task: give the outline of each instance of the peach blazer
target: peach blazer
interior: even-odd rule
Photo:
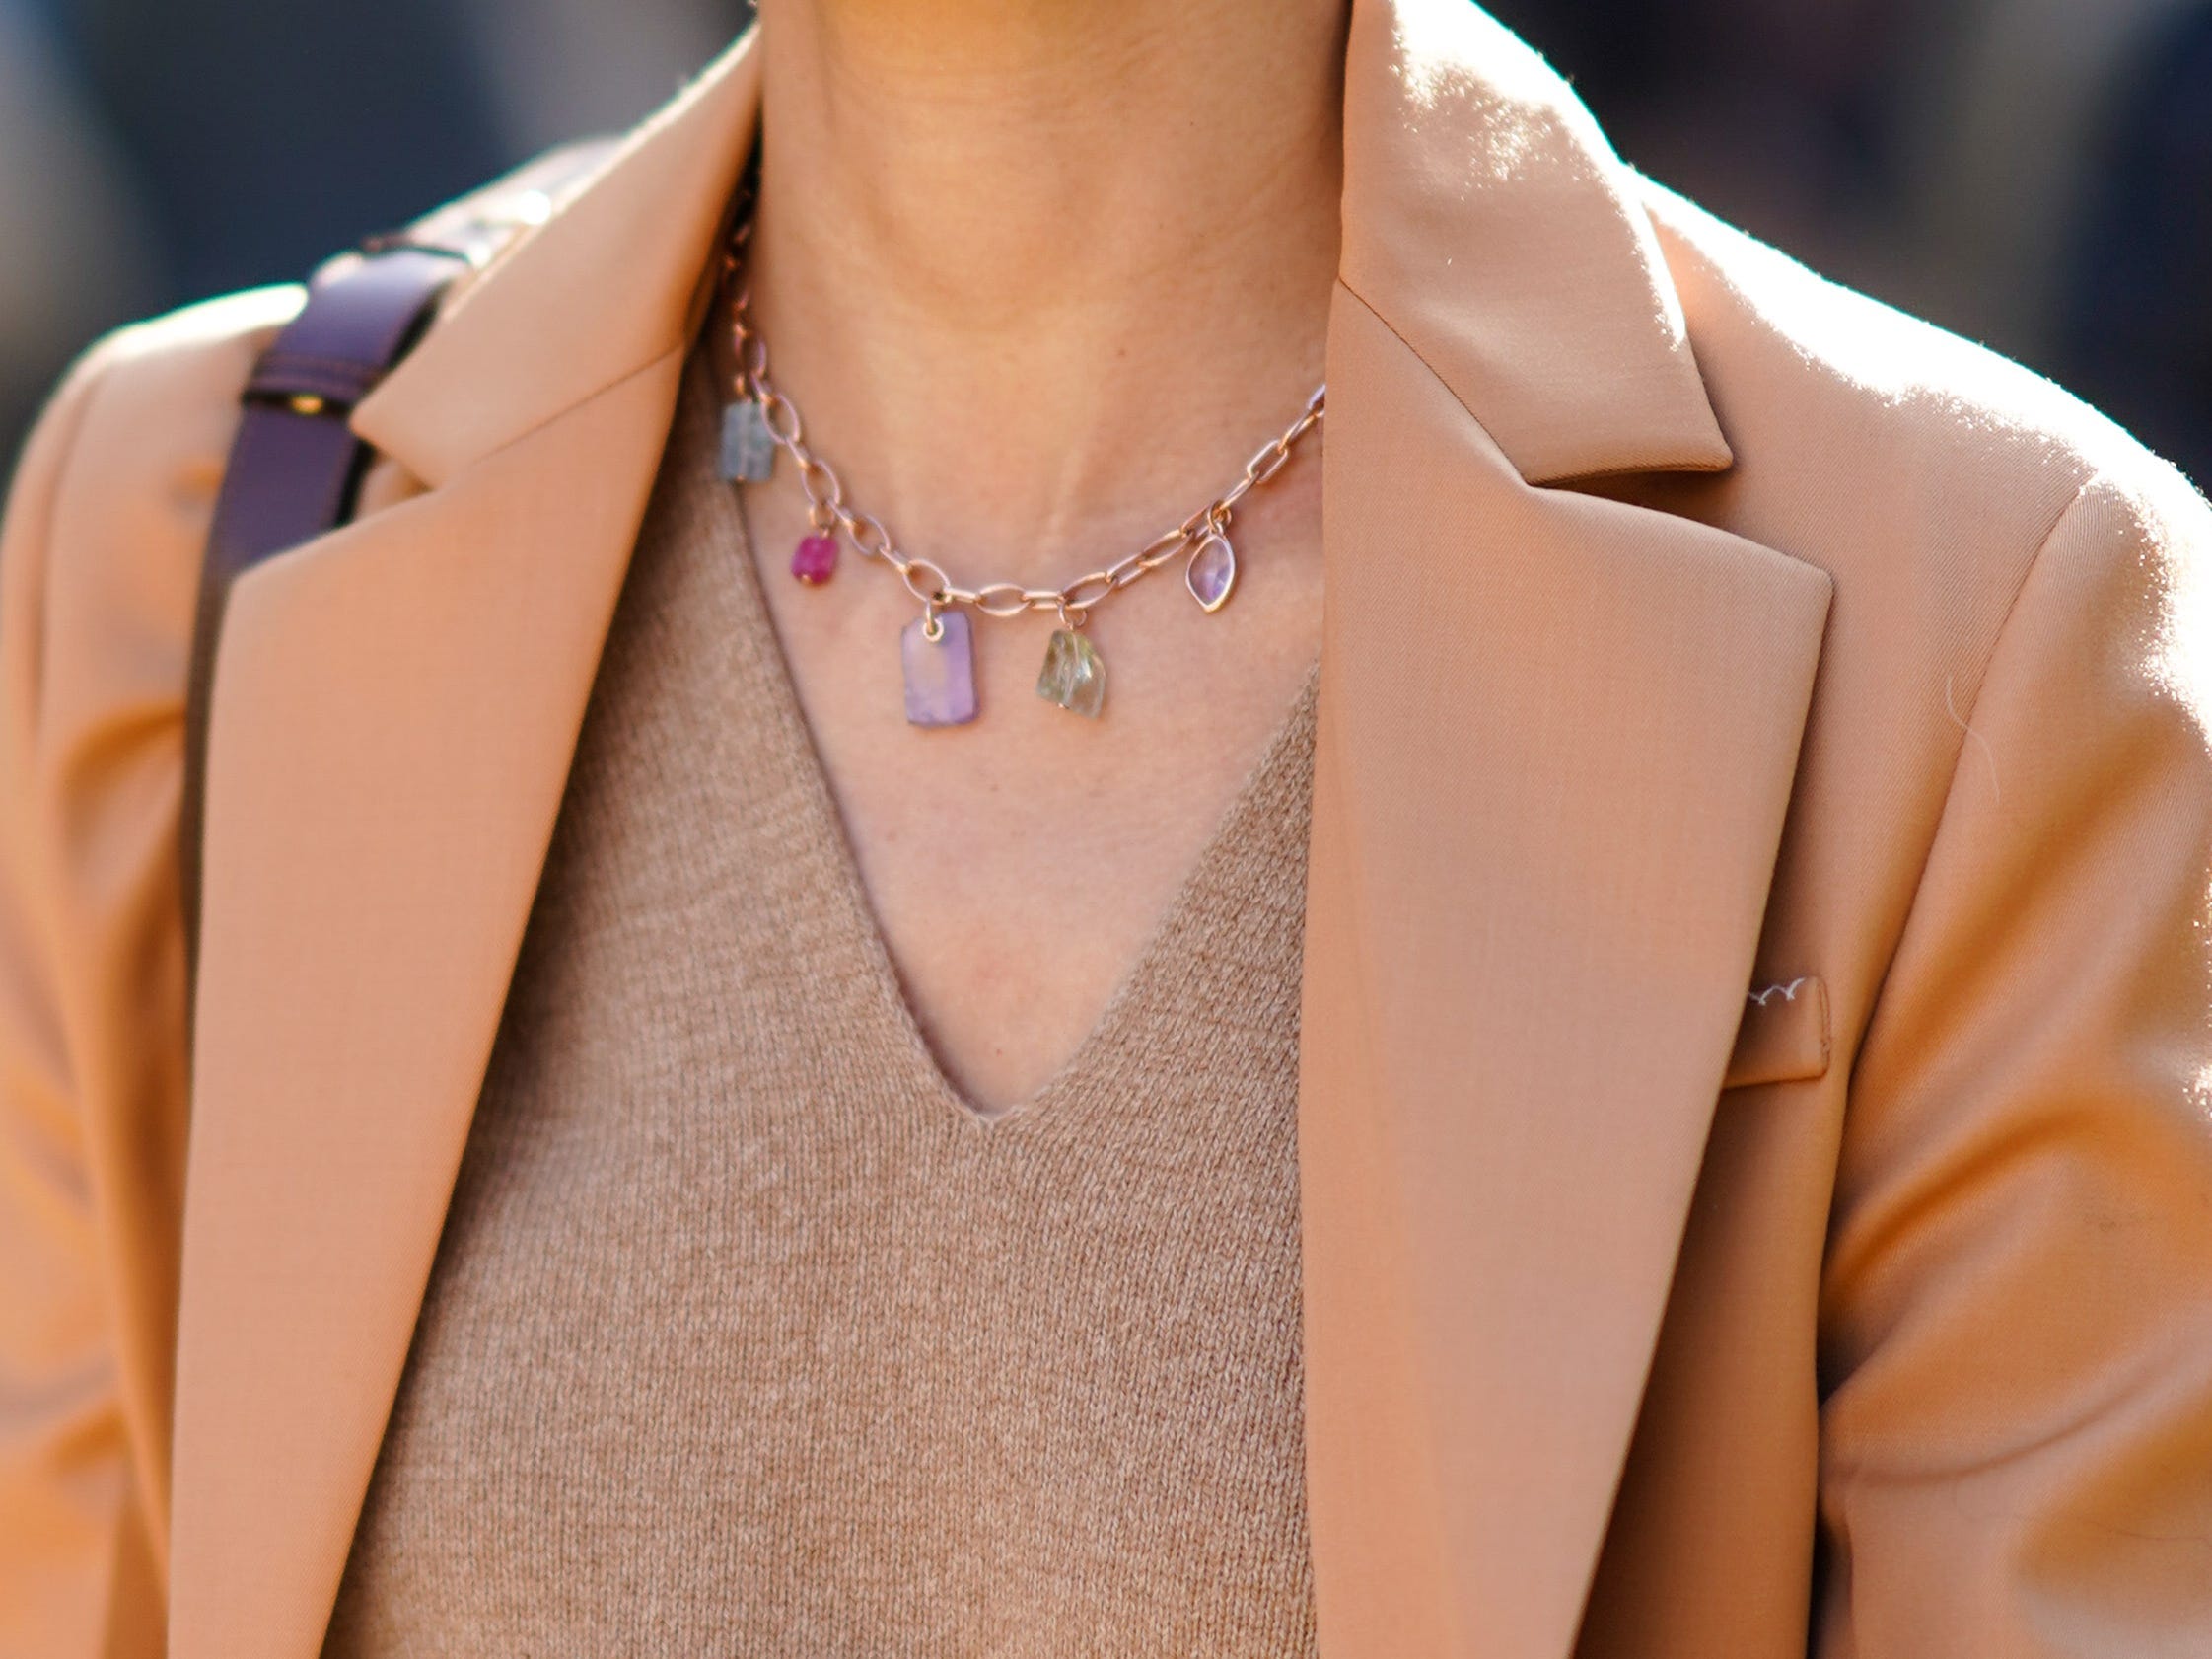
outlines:
[[[1627,172],[1567,90],[1525,46],[1460,0],[1357,0],[1346,62],[1342,268],[1329,322],[1323,653],[1300,1087],[1310,1492],[1321,1649],[1327,1659],[1743,1659],[2202,1655],[2212,1650],[2212,519],[2174,472],[2047,384],[1818,279]],[[255,571],[236,589],[213,702],[203,957],[189,1069],[175,849],[187,632],[202,539],[245,370],[298,292],[241,295],[117,334],[70,376],[29,447],[6,519],[0,648],[0,1654],[308,1659],[317,1651],[403,1359],[580,721],[756,107],[758,62],[744,40],[474,282],[354,421],[388,458],[374,512]]]

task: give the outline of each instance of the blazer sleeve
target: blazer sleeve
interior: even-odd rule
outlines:
[[[181,768],[181,693],[199,532],[214,479],[204,459],[174,469],[172,448],[225,418],[199,365],[165,360],[143,336],[119,337],[95,350],[57,393],[23,452],[0,528],[0,1656],[80,1659],[158,1655],[163,1645],[166,1464],[184,1125],[183,970],[175,838]]]
[[[1815,1619],[1816,1651],[1858,1659],[2132,1659],[2212,1652],[2212,513],[2176,475],[2145,461],[2086,486],[2027,571],[1970,708],[1958,763],[1912,909],[1875,1007],[1852,1083],[1822,1292],[1822,1578]]]

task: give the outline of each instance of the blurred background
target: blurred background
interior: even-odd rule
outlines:
[[[1822,271],[2021,358],[2105,408],[2198,479],[2212,483],[2212,0],[1492,0],[1489,8],[1572,77],[1630,162]],[[230,289],[297,277],[325,254],[407,218],[559,139],[625,126],[667,96],[745,24],[745,0],[0,0],[0,455],[10,456],[44,391],[80,346],[113,324]]]

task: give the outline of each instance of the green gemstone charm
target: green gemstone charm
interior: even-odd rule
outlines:
[[[1036,685],[1037,695],[1061,707],[1091,719],[1101,715],[1106,688],[1106,667],[1103,659],[1091,642],[1075,629],[1061,626],[1052,633]]]

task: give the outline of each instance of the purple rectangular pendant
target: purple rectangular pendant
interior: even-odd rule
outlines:
[[[906,719],[912,724],[923,727],[966,724],[974,719],[977,711],[970,619],[963,612],[950,609],[935,615],[940,637],[930,639],[925,618],[914,619],[900,632]]]

